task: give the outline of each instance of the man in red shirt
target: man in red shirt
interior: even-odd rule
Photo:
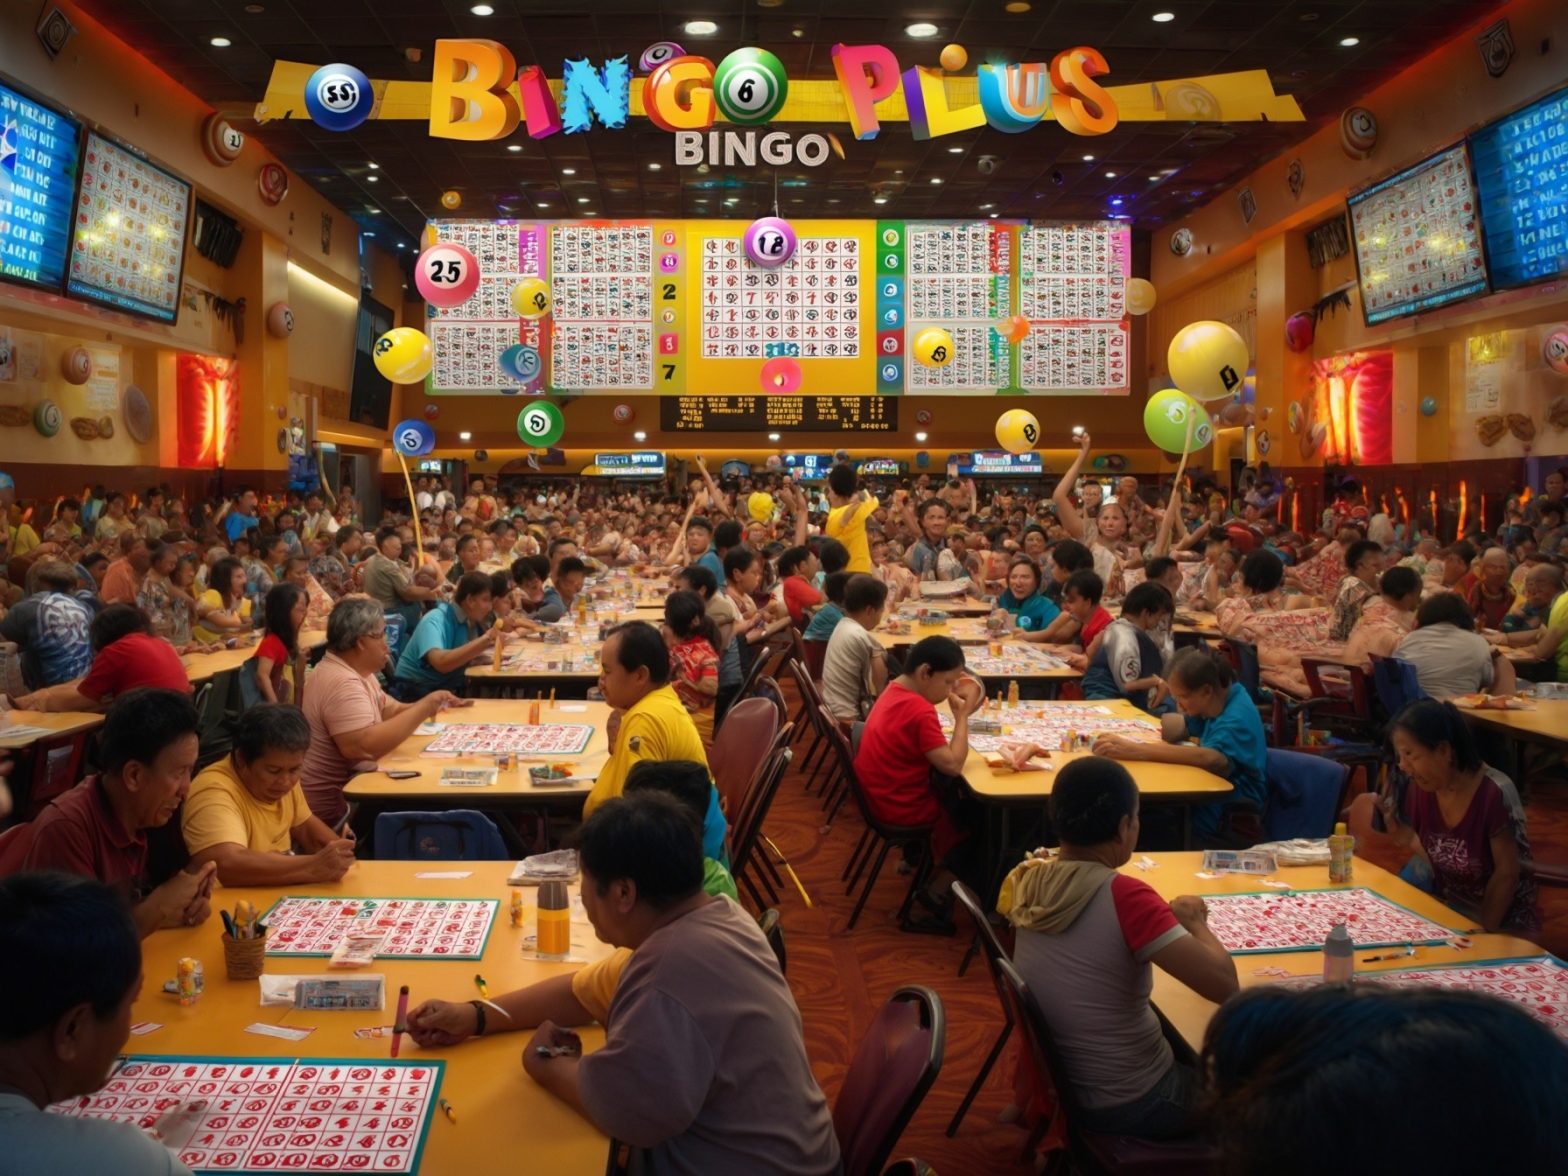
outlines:
[[[143,938],[156,929],[198,925],[207,919],[216,863],[208,862],[196,873],[182,872],[150,891],[146,883],[147,829],[161,827],[175,815],[187,792],[198,755],[198,713],[187,695],[168,690],[138,689],[118,699],[105,720],[99,757],[105,770],[53,800],[34,821],[13,828],[0,837],[0,876],[30,870],[58,870],[99,879],[131,901],[133,918]]]
[[[114,699],[137,687],[151,687],[191,694],[189,676],[177,652],[169,642],[153,634],[149,616],[135,605],[110,605],[96,615],[89,626],[89,639],[95,656],[86,675],[76,681],[48,687],[15,700],[20,709],[50,711],[102,711]]]

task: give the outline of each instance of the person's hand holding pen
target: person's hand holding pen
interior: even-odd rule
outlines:
[[[526,1072],[537,1081],[543,1082],[543,1075],[553,1062],[560,1058],[580,1059],[582,1052],[581,1039],[576,1032],[558,1026],[546,1019],[539,1026],[523,1051],[523,1063]]]

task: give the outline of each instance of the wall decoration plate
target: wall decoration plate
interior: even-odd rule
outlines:
[[[38,433],[45,437],[54,437],[63,425],[63,416],[58,406],[51,400],[45,400],[38,403],[33,414],[33,424]]]
[[[288,172],[280,164],[269,162],[260,168],[258,174],[258,191],[263,202],[270,206],[277,206],[286,198],[289,188]]]
[[[146,394],[137,386],[133,384],[126,386],[122,395],[122,414],[128,435],[139,444],[146,444],[152,439],[154,428],[154,415]]]

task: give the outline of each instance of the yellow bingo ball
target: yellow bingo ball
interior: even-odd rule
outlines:
[[[1212,320],[1201,320],[1182,328],[1171,341],[1168,351],[1168,369],[1173,385],[1197,401],[1207,402],[1230,397],[1241,389],[1250,361],[1249,352],[1241,336],[1227,324]]]
[[[949,72],[956,72],[963,69],[967,63],[968,59],[967,51],[963,46],[956,44],[949,44],[944,47],[939,56],[939,62],[942,68]]]
[[[377,369],[383,377],[396,384],[415,384],[423,381],[433,368],[433,357],[431,341],[422,331],[408,327],[397,327],[379,337],[373,347],[373,359]]]
[[[1146,314],[1153,309],[1157,300],[1157,293],[1153,284],[1145,278],[1132,278],[1127,280],[1125,287],[1125,301],[1127,312],[1131,315],[1138,316]]]
[[[913,352],[916,360],[924,366],[937,368],[945,366],[951,362],[954,357],[954,343],[951,335],[947,330],[937,327],[927,327],[918,332],[913,341]]]
[[[542,279],[537,277],[529,277],[522,280],[512,287],[510,298],[512,307],[519,317],[526,319],[537,319],[549,312],[551,304],[549,285]]]
[[[766,522],[771,519],[774,507],[774,500],[770,494],[763,492],[755,492],[747,499],[747,507],[750,518],[755,521]]]
[[[444,208],[450,210],[456,210],[461,206],[462,200],[461,193],[455,190],[446,190],[441,197],[441,203]]]
[[[1021,454],[1033,450],[1040,437],[1038,420],[1029,411],[1014,409],[1003,413],[996,422],[995,433],[998,442],[1008,453]]]

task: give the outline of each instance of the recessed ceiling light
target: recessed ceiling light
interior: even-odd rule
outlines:
[[[1115,171],[1106,171],[1105,174],[1106,178],[1116,178],[1117,174]]]
[[[914,434],[914,440],[923,443],[928,439],[928,434],[922,430]]]
[[[589,198],[584,197],[580,197],[576,199],[578,204],[586,204],[590,202]]]
[[[633,433],[634,440],[641,442],[646,441],[647,437],[647,433],[642,430],[638,430]]]
[[[989,214],[989,219],[996,219],[999,217],[999,213],[993,212]]]
[[[1083,161],[1088,162],[1092,162],[1096,158],[1094,154],[1084,154],[1082,157]]]
[[[548,202],[541,200],[536,202],[536,207],[540,209],[546,209],[548,206]]]
[[[1161,176],[1157,174],[1155,175],[1150,175],[1148,178],[1150,182],[1158,182]]]
[[[888,202],[888,198],[879,196],[873,199],[873,203],[879,205],[884,205]]]
[[[927,22],[918,22],[906,26],[905,31],[907,35],[913,38],[928,38],[936,36],[939,31],[937,25]]]
[[[379,176],[372,174],[367,176],[366,177],[366,182],[379,182]]]
[[[377,235],[374,231],[367,230],[363,232],[363,236],[373,238]]]
[[[1353,36],[1349,36],[1342,38],[1339,42],[1340,46],[1345,47],[1354,47],[1360,43],[1360,38]]]
[[[767,436],[769,441],[777,443],[781,440],[781,435],[776,432],[770,432]]]
[[[367,165],[370,170],[379,170],[380,166],[378,162],[370,161]]]
[[[518,153],[522,152],[523,148],[520,144],[509,144],[506,148],[507,151],[511,153]]]
[[[929,182],[933,185],[940,185],[945,181],[940,177],[931,177]]]
[[[221,36],[215,36],[210,39],[210,46],[218,48],[223,48],[230,47],[232,43],[229,38]]]
[[[648,170],[653,171],[657,171],[662,170],[662,164],[655,162],[650,162],[648,165]]]
[[[1175,20],[1175,14],[1168,11],[1162,11],[1152,15],[1151,19],[1156,23],[1167,23]]]
[[[964,152],[965,148],[961,146],[953,146],[948,149],[949,154],[960,154]]]
[[[492,5],[486,4],[477,4],[470,7],[470,13],[477,16],[486,17],[494,14],[494,9]]]
[[[403,250],[407,248],[406,243],[400,241],[397,246],[398,250]]]
[[[252,3],[244,5],[244,11],[248,14],[254,15],[264,13],[266,8],[261,4],[257,3]]]
[[[472,439],[472,433],[469,431],[461,431],[459,434],[459,439],[466,442]]]
[[[562,168],[560,171],[562,175],[569,176],[577,174],[575,168]]]
[[[981,210],[989,210],[994,207],[994,203],[985,203],[979,206]]]
[[[801,38],[804,36],[805,30],[799,27],[796,27],[791,30],[793,38]]]
[[[716,23],[710,20],[692,20],[685,23],[683,27],[686,34],[701,36],[711,35],[719,31]]]
[[[1004,7],[1006,12],[1013,14],[1020,14],[1029,12],[1032,6],[1029,0],[1010,0]]]

